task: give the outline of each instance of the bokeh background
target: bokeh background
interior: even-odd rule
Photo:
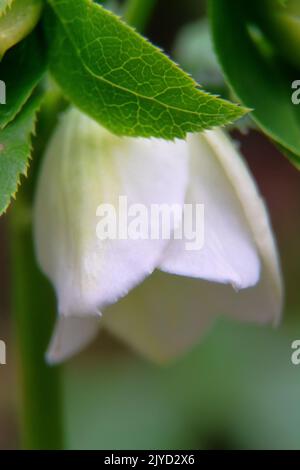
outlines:
[[[254,129],[245,134],[243,126],[242,131],[233,130],[234,138],[238,141],[266,201],[269,208],[280,251],[286,288],[284,319],[278,329],[241,324],[221,318],[200,343],[184,356],[171,364],[161,367],[148,363],[107,333],[102,333],[90,348],[64,366],[64,391],[67,447],[73,449],[300,449],[300,366],[294,366],[291,361],[291,342],[300,338],[300,294],[299,290],[300,268],[299,236],[300,232],[300,175],[267,139]],[[153,42],[162,47],[208,88],[226,94],[220,73],[212,56],[205,22],[198,22],[205,14],[205,3],[198,0],[165,0],[159,2],[146,32]],[[0,366],[0,449],[19,448],[19,404],[13,323],[10,309],[8,213],[0,222],[0,338],[7,342],[7,366]]]

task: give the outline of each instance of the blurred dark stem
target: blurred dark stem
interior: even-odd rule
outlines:
[[[22,447],[26,449],[61,449],[63,445],[61,416],[62,412],[60,384],[60,371],[56,368],[51,368],[46,365],[44,357],[49,340],[49,333],[53,326],[53,318],[55,310],[55,304],[52,291],[36,265],[32,240],[31,225],[26,222],[27,205],[20,193],[11,215],[11,242],[12,264],[12,306],[15,318],[16,339],[18,350],[18,369],[20,381],[19,388],[22,394],[21,401],[21,416],[22,424],[21,431]]]
[[[63,449],[63,424],[62,420],[63,410],[62,402],[60,368],[49,367],[45,361],[45,353],[50,337],[54,322],[56,308],[53,290],[38,268],[35,257],[32,233],[32,204],[38,166],[45,146],[56,120],[57,113],[63,104],[51,94],[50,98],[45,102],[40,113],[37,128],[37,136],[34,140],[33,163],[29,177],[22,185],[10,214],[10,237],[12,266],[11,270],[12,302],[17,349],[19,380],[19,388],[21,395],[21,441],[23,448],[36,450],[45,449]]]
[[[136,28],[139,32],[143,32],[150,17],[154,9],[157,0],[142,0],[128,0],[125,7],[125,11],[123,16],[127,23]]]

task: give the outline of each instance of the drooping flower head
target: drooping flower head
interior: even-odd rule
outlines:
[[[38,260],[43,270],[52,282],[57,292],[59,317],[48,355],[49,362],[57,362],[66,358],[81,348],[94,336],[101,325],[112,330],[142,352],[155,359],[165,359],[180,353],[193,344],[216,316],[222,314],[232,315],[241,319],[263,322],[276,322],[280,314],[282,299],[282,290],[276,250],[266,211],[250,175],[230,140],[220,131],[210,131],[200,135],[190,135],[186,141],[177,140],[173,142],[155,139],[118,138],[74,108],[62,117],[49,145],[42,167],[36,195],[34,230]],[[172,236],[185,222],[186,214],[169,224],[167,236],[154,239],[147,235],[138,239],[123,237],[102,239],[97,236],[97,215],[99,206],[108,205],[118,209],[121,196],[126,198],[129,205],[140,206],[150,210],[153,205],[178,206],[203,204],[204,210],[204,244],[197,250],[186,249],[189,240]],[[182,277],[155,274],[127,298],[115,304],[155,271],[159,270]],[[197,281],[199,307],[195,305],[195,295],[188,296],[183,290]],[[133,310],[125,304],[135,295],[138,300]],[[116,304],[112,312],[106,312],[106,306]],[[150,220],[147,234],[151,232],[154,222]],[[152,291],[147,288],[152,282],[155,286]],[[118,220],[120,232],[124,221]],[[180,291],[182,285],[182,296],[173,294]]]

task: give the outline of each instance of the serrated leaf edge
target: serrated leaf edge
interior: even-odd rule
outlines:
[[[33,149],[32,138],[36,136],[36,125],[38,118],[38,113],[42,105],[42,99],[41,99],[39,104],[34,113],[33,124],[33,128],[31,132],[30,132],[28,136],[29,144],[28,154],[26,160],[25,166],[22,171],[19,172],[19,174],[18,178],[16,182],[16,188],[15,192],[11,194],[9,199],[5,207],[1,210],[0,211],[0,217],[6,214],[13,200],[16,200],[16,196],[21,185],[22,176],[23,177],[27,178],[31,160],[32,160],[32,151]]]

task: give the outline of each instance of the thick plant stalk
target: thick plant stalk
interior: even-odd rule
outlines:
[[[26,449],[63,449],[62,414],[60,372],[59,368],[52,368],[46,364],[44,356],[52,328],[55,311],[55,300],[51,287],[42,275],[36,265],[33,248],[31,226],[28,207],[20,195],[14,206],[11,215],[12,291],[12,306],[14,311],[17,349],[18,356],[19,388],[21,392],[21,435],[22,447]]]

